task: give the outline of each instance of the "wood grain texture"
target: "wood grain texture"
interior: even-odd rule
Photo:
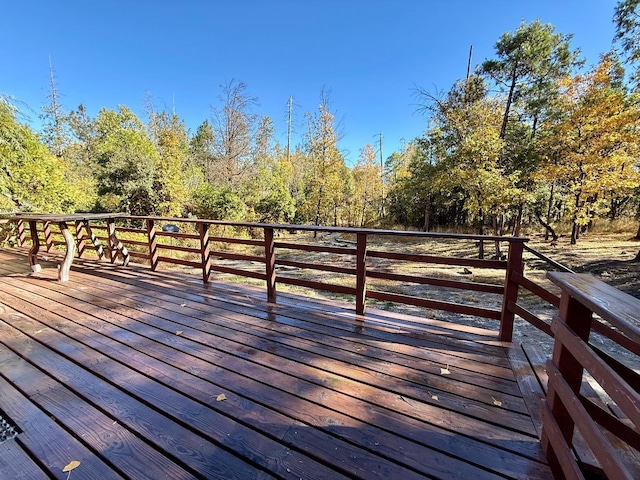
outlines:
[[[536,430],[504,349],[489,331],[370,309],[363,317],[336,303],[309,300],[288,294],[278,295],[278,304],[269,303],[263,288],[215,282],[204,285],[198,276],[131,265],[126,268],[77,258],[69,283],[49,282],[50,275],[30,276],[23,256],[0,251],[0,303],[12,317],[0,322],[0,346],[22,360],[0,364],[10,370],[9,382],[26,393],[71,436],[82,439],[91,451],[127,475],[130,468],[121,456],[126,451],[144,467],[157,455],[191,475],[209,478],[349,478],[550,479]],[[144,441],[147,451],[134,443],[132,436]]]
[[[73,459],[81,462],[82,469],[78,469],[75,478],[83,478],[88,479],[95,475],[101,478],[114,480],[123,478],[98,456],[57,423],[6,380],[0,376],[0,404],[5,412],[11,417],[23,432],[15,439],[29,456],[37,458],[41,468],[54,478],[63,479],[68,475],[61,470]],[[2,368],[3,372],[11,368],[11,364],[5,363],[3,357]],[[4,348],[0,355],[4,356]]]
[[[17,441],[5,441],[0,446],[0,478],[15,480],[50,480],[49,475],[38,466]]]
[[[554,272],[549,272],[547,276],[554,283],[568,292],[579,301],[625,334],[637,344],[640,344],[640,300],[617,289],[588,274],[578,274]]]

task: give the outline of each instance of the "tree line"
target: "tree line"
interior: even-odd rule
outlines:
[[[496,42],[494,56],[442,94],[416,90],[427,127],[423,135],[406,142],[381,163],[373,146],[363,145],[356,166],[348,167],[339,146],[340,135],[327,91],[321,92],[318,109],[304,114],[304,134],[299,146],[281,145],[277,140],[273,120],[257,114],[257,100],[242,81],[230,80],[223,85],[209,117],[191,132],[175,111],[155,108],[152,98],[146,99],[144,119],[122,104],[114,110],[103,108],[92,118],[82,104],[70,112],[61,108],[53,72],[47,104],[42,110],[40,131],[32,130],[21,117],[16,102],[0,95],[0,209],[4,211],[121,211],[136,215],[191,216],[214,219],[344,226],[400,226],[427,230],[456,227],[486,233],[518,235],[525,224],[540,226],[552,240],[566,227],[574,244],[596,218],[637,217],[640,207],[640,182],[638,149],[640,64],[640,30],[638,11],[639,0],[622,0],[615,8],[616,48],[603,54],[596,65],[587,68],[577,49],[570,48],[571,37],[540,21],[522,22],[514,31],[504,33]]]

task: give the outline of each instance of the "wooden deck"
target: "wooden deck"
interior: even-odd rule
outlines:
[[[501,345],[489,332],[368,309],[366,317],[358,317],[346,306],[279,293],[277,304],[267,303],[265,289],[244,285],[214,282],[203,286],[200,276],[170,271],[151,272],[146,266],[115,267],[107,263],[75,260],[68,283],[56,282],[56,269],[44,263],[42,273],[31,274],[25,252],[1,250],[0,263],[0,414],[12,420],[21,433],[0,445],[0,479],[68,478],[61,470],[74,459],[81,464],[71,472],[70,479],[290,478],[294,479],[385,478],[406,480],[422,478],[499,478],[544,479],[552,478],[539,443],[538,413],[531,403],[540,387],[531,382],[530,367],[521,349]]]

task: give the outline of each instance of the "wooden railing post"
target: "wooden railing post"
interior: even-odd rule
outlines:
[[[37,255],[39,251],[40,245],[37,228],[37,222],[34,220],[30,220],[29,223],[31,238],[32,246],[29,252],[29,262],[33,272],[41,272],[41,267],[37,259]]]
[[[122,254],[123,260],[123,266],[127,266],[129,262],[130,258],[128,250],[118,238],[116,234],[116,229],[115,218],[111,217],[107,219],[107,226],[109,241],[110,255],[110,259],[111,263],[115,263],[118,253]]]
[[[43,233],[46,247],[46,251],[49,252],[52,250],[53,246],[51,235],[51,222],[47,221],[43,223]]]
[[[115,263],[117,255],[117,246],[114,240],[115,232],[115,220],[110,217],[107,221],[107,228],[108,242],[110,258],[110,263]]]
[[[99,259],[103,259],[104,255],[105,247],[101,244],[99,240],[91,228],[89,220],[83,220],[83,224],[88,236],[88,237],[92,244],[97,254]]]
[[[63,262],[60,264],[58,274],[58,279],[64,282],[69,280],[69,271],[72,264],[75,253],[75,243],[74,238],[68,227],[66,222],[62,221],[58,223],[60,231],[65,241],[66,247],[66,253]]]
[[[509,305],[511,303],[517,303],[519,285],[514,279],[514,273],[523,274],[523,241],[510,241],[509,243],[507,267],[506,271],[503,298],[500,327],[499,340],[508,342],[512,341],[514,322],[514,314]]]
[[[20,218],[17,222],[17,244],[19,247],[23,247],[26,241],[26,233],[25,222],[21,219]]]
[[[564,323],[586,344],[589,340],[592,318],[592,311],[579,301],[571,297],[568,291],[562,290],[558,316],[553,321],[559,321]],[[564,345],[556,339],[553,350],[552,361],[568,385],[575,394],[579,393],[583,377],[583,367]],[[567,408],[562,402],[556,392],[552,382],[549,382],[549,387],[547,393],[547,403],[556,422],[567,444],[571,446],[574,430],[574,422]],[[553,465],[558,461],[553,451],[550,447],[549,439],[543,427],[541,442],[552,469],[559,471],[559,465]]]
[[[76,236],[77,242],[77,254],[78,258],[81,258],[83,254],[85,249],[85,245],[84,241],[86,236],[86,230],[84,222],[81,220],[77,220],[75,223]]]
[[[266,272],[267,294],[268,302],[271,302],[275,303],[276,299],[276,282],[275,259],[275,253],[274,230],[270,227],[264,227],[264,240],[265,258]]]
[[[367,240],[367,233],[357,233],[356,258],[356,315],[364,315],[366,305],[366,262]]]
[[[197,226],[200,239],[201,263],[203,283],[208,283],[210,278],[211,266],[210,247],[209,232],[209,225],[203,222],[197,222]]]
[[[158,264],[158,258],[159,254],[158,252],[156,232],[154,225],[154,220],[150,219],[145,219],[148,240],[149,256],[150,266],[152,271],[156,271]]]

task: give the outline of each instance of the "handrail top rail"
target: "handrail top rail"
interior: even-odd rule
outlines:
[[[144,216],[129,215],[120,211],[120,213],[102,213],[98,214],[86,213],[62,214],[30,213],[17,213],[7,219],[13,221],[24,220],[47,221],[68,221],[102,219],[115,219],[150,220],[166,222],[199,223],[210,225],[220,225],[253,228],[270,228],[280,230],[293,230],[355,234],[408,236],[450,239],[496,241],[512,243],[524,243],[530,240],[525,237],[501,236],[469,234],[430,232],[364,228],[321,226],[293,224],[275,224],[255,222],[244,222],[204,219],[192,217],[185,218],[179,217]]]
[[[521,243],[527,242],[529,239],[525,237],[497,236],[470,234],[445,233],[382,229],[343,227],[321,226],[293,224],[275,224],[255,222],[242,222],[193,218],[142,216],[125,215],[123,218],[139,220],[150,220],[172,222],[197,223],[203,223],[211,225],[221,225],[254,228],[269,228],[283,230],[292,230],[345,233],[351,234],[384,235],[409,236],[471,240],[499,241]]]
[[[552,259],[531,247],[525,244],[523,246],[524,250],[530,253],[535,256],[539,259],[547,263],[560,271],[570,273],[575,273],[571,269],[560,263]]]
[[[62,221],[81,221],[88,220],[111,219],[127,217],[127,213],[84,213],[62,214],[30,213],[17,213],[7,219],[13,221],[21,220],[61,222]]]
[[[547,276],[552,282],[575,298],[612,325],[624,333],[633,341],[640,344],[640,300],[619,290],[612,286],[588,274],[582,274],[559,272],[548,272]]]

